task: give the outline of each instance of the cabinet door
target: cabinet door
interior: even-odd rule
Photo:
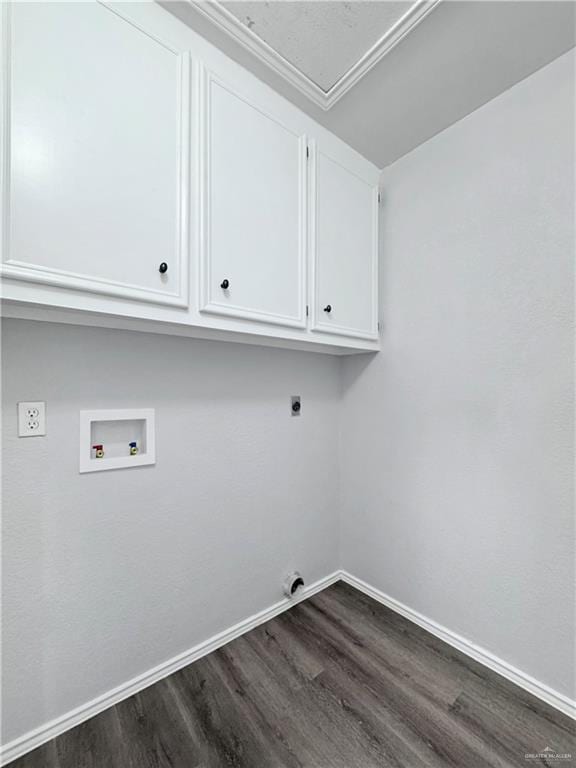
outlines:
[[[315,168],[315,186],[312,203],[314,264],[313,269],[313,329],[327,333],[371,339],[377,337],[377,237],[378,191],[373,179],[367,180],[356,171],[318,149],[314,152]]]
[[[187,267],[189,58],[168,47],[111,9],[97,2],[59,3],[6,3],[3,18],[5,48],[3,58],[4,81],[3,98],[4,118],[3,149],[5,226],[2,272],[7,277],[150,302],[183,306],[187,305]]]
[[[201,154],[204,160],[203,227],[201,265],[201,310],[206,312],[290,326],[303,326],[305,322],[305,243],[306,139],[262,109],[246,100],[209,72],[204,72],[204,148]]]

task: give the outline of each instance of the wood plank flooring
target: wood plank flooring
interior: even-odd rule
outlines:
[[[478,768],[541,765],[576,766],[576,723],[356,590],[340,582],[217,651],[68,732],[11,764],[11,768],[445,768]],[[571,760],[529,760],[525,756],[548,748],[573,755]]]

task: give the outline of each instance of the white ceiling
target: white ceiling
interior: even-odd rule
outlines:
[[[569,0],[448,0],[441,2],[393,2],[386,0],[340,2],[336,0],[272,0],[256,2],[195,3],[190,0],[160,1],[167,9],[379,166],[386,166],[576,45],[576,3]],[[404,10],[416,8],[415,20],[391,36],[392,45],[378,44]],[[362,68],[356,63],[375,44],[379,54]],[[221,24],[223,14],[232,23]],[[326,91],[334,97],[325,101]]]

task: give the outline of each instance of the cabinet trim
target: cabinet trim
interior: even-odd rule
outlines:
[[[189,304],[190,215],[190,56],[188,52],[178,51],[102,1],[98,3],[102,8],[114,14],[177,57],[178,61],[178,98],[179,121],[178,152],[178,228],[177,235],[178,291],[172,293],[95,276],[89,276],[66,270],[61,270],[10,258],[10,179],[11,139],[10,135],[11,115],[11,24],[10,3],[3,3],[0,21],[3,50],[2,64],[3,74],[1,85],[0,103],[2,111],[2,123],[0,131],[0,157],[1,161],[0,202],[2,206],[1,231],[0,277],[55,286],[73,290],[107,295],[137,301],[187,308]]]
[[[306,234],[308,205],[307,200],[307,136],[296,132],[290,127],[235,90],[209,69],[198,63],[197,100],[196,112],[199,117],[197,132],[198,137],[197,148],[199,219],[197,248],[199,255],[198,307],[202,313],[226,316],[278,325],[300,328],[306,327],[305,303],[306,289],[306,255],[307,241]],[[259,310],[252,310],[229,302],[223,303],[211,298],[212,271],[211,266],[211,246],[210,173],[211,151],[211,88],[214,83],[287,131],[299,139],[299,197],[298,270],[299,275],[298,288],[298,316],[286,315]]]
[[[310,238],[309,247],[311,258],[311,279],[313,302],[313,310],[311,331],[363,339],[373,341],[379,338],[377,326],[378,316],[378,222],[379,212],[378,195],[379,191],[377,185],[372,187],[372,260],[371,279],[372,325],[373,331],[367,331],[335,323],[323,322],[324,316],[320,300],[318,232],[318,201],[317,160],[318,154],[322,154],[336,164],[368,186],[372,186],[364,178],[349,167],[344,165],[330,154],[318,150],[316,142],[312,141],[310,145],[311,149],[310,158],[310,183],[309,234]]]

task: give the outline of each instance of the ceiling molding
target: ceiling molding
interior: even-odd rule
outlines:
[[[328,91],[324,90],[244,24],[217,0],[187,0],[195,9],[257,57],[323,110],[328,110],[363,77],[437,6],[441,0],[416,0],[406,13],[380,37],[377,41]]]

